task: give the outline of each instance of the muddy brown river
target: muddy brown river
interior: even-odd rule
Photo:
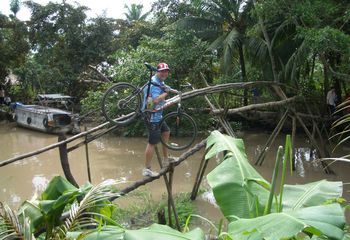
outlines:
[[[126,186],[142,178],[141,174],[144,161],[144,151],[146,144],[146,138],[125,138],[109,134],[89,143],[89,152],[92,182],[96,184],[106,179],[112,178],[120,180],[121,185]],[[16,209],[24,200],[33,198],[39,195],[53,176],[63,175],[60,163],[58,149],[55,149],[0,168],[0,201],[6,203]],[[336,181],[340,180],[348,184],[350,177],[350,163],[335,162],[331,167],[335,174],[326,175],[318,161],[313,161],[318,154],[312,154],[309,141],[304,135],[298,134],[296,141],[297,150],[296,155],[297,159],[296,170],[292,176],[287,176],[287,183],[304,183],[324,179]],[[20,128],[13,124],[4,124],[0,125],[0,161],[8,159],[46,146],[57,142],[57,136]],[[201,159],[204,154],[203,150],[177,166],[175,170],[173,192],[191,192]],[[85,147],[82,147],[68,154],[72,173],[80,186],[88,180]],[[255,158],[269,136],[269,132],[262,132],[256,133],[247,131],[242,134],[249,160],[254,164]],[[256,167],[259,173],[270,181],[277,147],[284,144],[285,135],[281,134],[270,149],[262,166]],[[213,216],[220,217],[219,211],[209,203],[213,200],[206,194],[201,194],[196,201],[196,205],[202,216]],[[157,199],[167,192],[164,183],[161,179],[147,185],[142,188],[151,192],[152,198]],[[343,146],[337,154],[338,156],[350,153],[350,147]],[[217,164],[216,159],[211,159],[206,172],[214,168]],[[349,187],[345,183],[344,188],[344,197],[350,200]],[[153,162],[154,169],[158,170],[155,156]],[[179,156],[181,152],[170,152],[175,156]]]

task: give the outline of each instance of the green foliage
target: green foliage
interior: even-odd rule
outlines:
[[[105,61],[108,55],[116,49],[115,40],[115,21],[111,19],[100,17],[88,20],[84,12],[88,8],[81,6],[76,7],[66,3],[60,4],[51,2],[44,6],[31,2],[26,2],[32,13],[30,21],[28,22],[29,38],[33,51],[35,52],[33,60],[39,67],[35,77],[31,78],[31,75],[24,74],[22,81],[28,81],[33,83],[40,82],[40,91],[49,92],[59,92],[80,97],[85,89],[81,87],[78,81],[79,74],[85,70],[89,64],[95,65]],[[20,72],[26,73],[31,71],[30,64]]]
[[[86,92],[86,97],[84,98],[80,101],[81,107],[81,113],[85,114],[93,110],[98,109],[101,107],[101,103],[104,92],[112,85],[110,84],[105,84],[98,86],[96,89],[90,90]]]
[[[298,37],[304,39],[307,45],[310,46],[313,51],[317,53],[328,53],[333,52],[338,53],[349,54],[350,48],[350,36],[347,34],[337,29],[328,26],[320,29],[314,29],[302,28],[298,29]]]
[[[168,221],[168,208],[167,206],[168,202],[166,197],[164,195],[160,202],[156,202],[147,191],[138,191],[130,193],[127,198],[131,199],[127,202],[132,203],[125,207],[119,207],[115,210],[113,214],[113,218],[118,222],[129,229],[136,229],[147,226],[153,223],[158,221],[156,213],[164,214],[165,220]],[[195,212],[194,204],[190,199],[190,193],[180,193],[173,196],[175,206],[179,219],[180,226],[183,227],[185,224],[188,217]],[[176,223],[173,215],[172,217],[172,223]]]
[[[195,212],[194,204],[193,203],[190,199],[190,193],[179,193],[175,195],[174,196],[174,202],[176,210],[178,215],[179,223],[181,228],[185,228],[184,227],[189,216]],[[159,207],[161,209],[163,208],[165,212],[166,219],[168,219],[168,209],[167,202],[164,198],[162,205],[161,203]],[[172,223],[175,223],[175,219],[172,213]]]
[[[138,85],[143,83],[148,80],[148,73],[146,69],[143,65],[144,62],[148,62],[154,65],[160,62],[167,62],[170,66],[171,74],[168,80],[167,79],[168,84],[176,88],[176,85],[180,85],[184,78],[188,77],[192,78],[198,75],[200,71],[206,68],[205,62],[198,65],[198,61],[201,57],[202,53],[206,47],[206,44],[189,33],[185,35],[179,35],[171,31],[165,33],[161,39],[152,38],[148,37],[144,37],[137,49],[128,51],[120,50],[114,55],[117,63],[111,67],[110,75],[112,75],[116,82],[130,82]],[[178,79],[179,82],[174,83],[173,78]]]
[[[17,18],[9,18],[5,16],[0,13],[0,53],[1,51],[0,60],[0,83],[4,83],[5,77],[9,74],[11,69],[17,66],[24,64],[26,56],[29,51],[29,45],[27,39],[27,30],[24,22],[19,21]]]

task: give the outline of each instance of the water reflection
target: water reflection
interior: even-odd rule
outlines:
[[[39,196],[41,192],[43,192],[46,188],[49,182],[49,179],[42,175],[37,175],[33,177],[32,182],[34,190],[34,193],[33,198],[36,198],[36,196]]]

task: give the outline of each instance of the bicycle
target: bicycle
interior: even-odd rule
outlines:
[[[150,124],[150,114],[163,110],[175,104],[177,99],[173,98],[166,100],[164,105],[158,108],[151,110],[146,110],[142,111],[142,103],[144,88],[148,86],[148,92],[151,85],[157,85],[151,81],[153,72],[157,70],[156,68],[147,63],[144,64],[150,72],[149,81],[140,87],[136,87],[130,83],[122,82],[115,84],[109,88],[107,90],[103,95],[101,108],[103,116],[110,122],[117,125],[124,126],[129,124],[139,116],[143,116],[146,121],[148,128]],[[182,96],[182,92],[174,89],[169,89],[169,91],[179,95],[179,101],[177,104],[177,110],[166,114],[162,119],[159,126],[160,128],[165,121],[171,130],[169,141],[165,141],[161,136],[161,142],[168,148],[172,150],[182,150],[188,148],[194,141],[197,135],[197,126],[192,117],[185,112],[181,104]],[[188,84],[181,87],[193,87]]]

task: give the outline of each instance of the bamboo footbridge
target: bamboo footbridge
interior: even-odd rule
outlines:
[[[231,114],[240,113],[259,110],[273,107],[282,110],[283,114],[261,151],[255,162],[256,165],[262,165],[267,152],[288,119],[290,119],[292,124],[292,144],[294,152],[294,141],[298,122],[310,140],[311,144],[317,151],[321,158],[327,158],[329,155],[323,135],[328,134],[325,127],[318,122],[322,118],[320,113],[313,114],[303,98],[298,96],[287,97],[283,89],[287,87],[286,85],[263,81],[259,82],[244,82],[223,84],[196,89],[182,94],[182,100],[189,99],[200,96],[204,97],[209,106],[209,111],[218,121],[220,130],[231,136],[235,137],[235,133],[227,120],[227,116]],[[118,126],[107,122],[90,129],[68,138],[63,134],[58,135],[58,142],[37,150],[5,160],[0,160],[0,167],[5,166],[42,153],[57,148],[59,152],[60,160],[63,171],[68,181],[77,187],[79,187],[70,170],[68,153],[73,151],[81,147],[85,147],[87,166],[88,180],[91,182],[89,151],[88,144],[102,136],[118,128]],[[136,189],[141,186],[163,177],[168,195],[169,223],[171,226],[171,215],[174,214],[176,227],[180,230],[179,222],[172,195],[173,174],[176,167],[191,156],[198,152],[206,146],[206,139],[203,139],[193,147],[182,153],[176,161],[170,163],[169,166],[163,166],[158,148],[156,146],[156,154],[161,169],[159,173],[156,177],[148,177],[137,181],[120,191],[120,197]],[[230,90],[241,90],[253,87],[266,87],[277,97],[274,101],[252,104],[231,109],[221,107],[217,102],[213,103],[210,99],[211,94],[223,92]],[[205,159],[205,153],[201,161],[192,190],[191,199],[195,200],[208,163]],[[295,109],[298,102],[303,104],[308,113],[300,113]],[[312,126],[311,132],[303,120],[306,119]],[[330,169],[322,162],[324,168],[326,173],[331,173]],[[77,140],[80,140],[72,146],[68,147],[67,144]],[[175,102],[179,102],[179,96],[172,97]],[[63,217],[68,216],[68,214],[64,214]]]

